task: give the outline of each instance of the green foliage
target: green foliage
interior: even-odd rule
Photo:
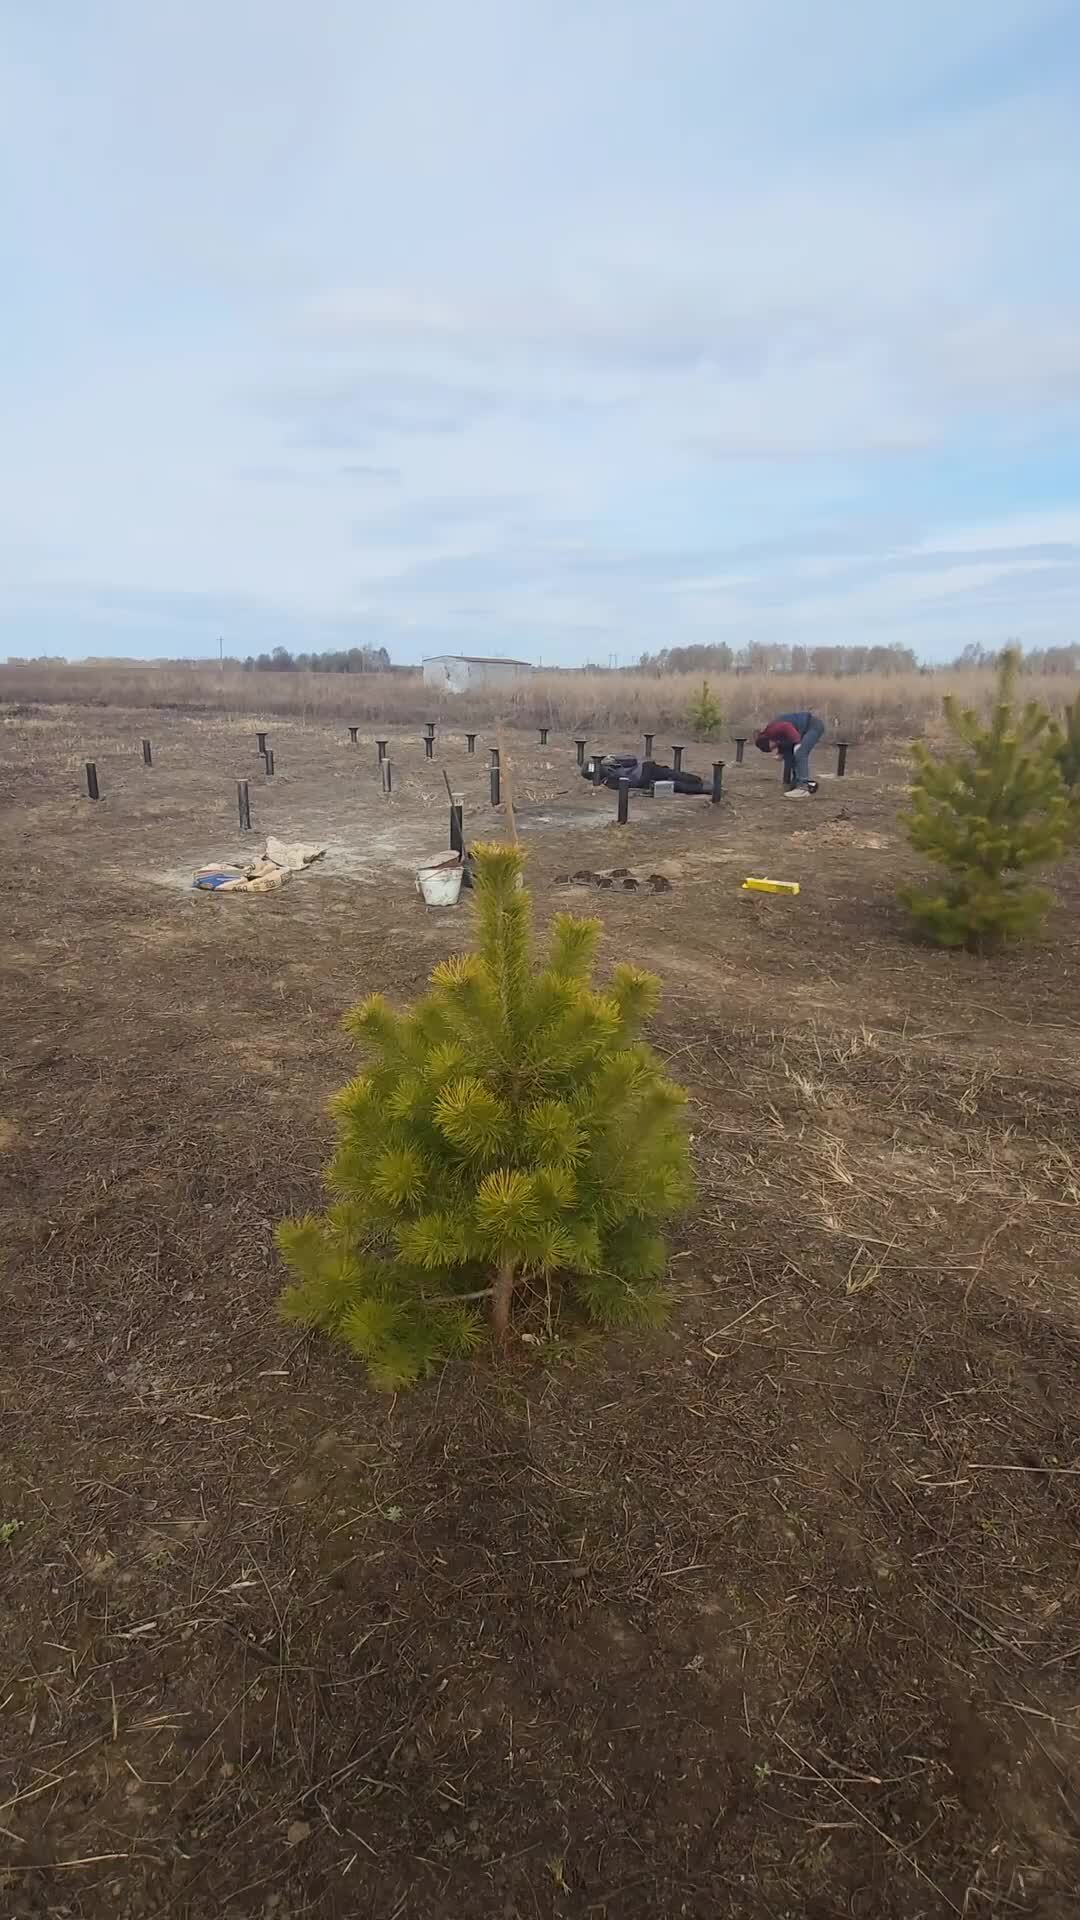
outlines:
[[[1064,727],[1056,729],[1053,745],[1054,756],[1066,791],[1071,834],[1074,839],[1080,837],[1080,697],[1066,707]]]
[[[1059,731],[1055,746],[1055,755],[1065,786],[1071,790],[1080,787],[1080,698],[1065,708],[1065,727]]]
[[[719,734],[723,720],[722,709],[711,693],[708,681],[703,679],[700,695],[691,701],[688,716],[692,730],[700,737],[710,740]]]
[[[667,1310],[666,1249],[658,1225],[686,1205],[692,1192],[682,1090],[667,1078],[638,1033],[659,996],[655,977],[622,964],[603,987],[592,983],[600,924],[563,915],[554,922],[546,958],[533,961],[530,898],[520,884],[524,858],[516,847],[475,848],[476,953],[442,961],[412,1012],[397,1015],[378,994],[360,1002],[344,1023],[366,1056],[366,1068],[333,1098],[339,1141],[326,1178],[334,1201],[323,1215],[282,1223],[277,1245],[297,1280],[281,1298],[282,1315],[299,1326],[322,1329],[364,1361],[374,1386],[398,1391],[450,1356],[469,1354],[486,1338],[487,1322],[500,1342],[509,1332],[513,1299],[531,1286],[546,1300],[554,1281],[601,1328],[655,1326]]]
[[[927,934],[940,945],[976,947],[1035,930],[1046,911],[1050,896],[1024,882],[1024,870],[1060,855],[1068,835],[1068,807],[1048,714],[1034,701],[1013,712],[1018,655],[1010,650],[1001,656],[993,719],[986,725],[970,710],[960,710],[953,695],[944,700],[945,714],[959,748],[937,759],[922,742],[914,745],[915,772],[911,813],[903,818],[912,845],[945,869],[946,877],[938,888],[902,890],[901,896]]]

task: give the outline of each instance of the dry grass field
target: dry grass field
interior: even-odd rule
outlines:
[[[1080,1873],[1080,859],[1060,865],[1046,936],[1015,953],[980,959],[916,945],[894,895],[917,864],[895,826],[906,773],[901,737],[937,707],[940,681],[829,687],[830,712],[856,743],[843,781],[826,746],[816,800],[786,803],[774,762],[727,768],[725,802],[633,800],[629,827],[576,775],[571,732],[612,748],[676,725],[678,688],[608,680],[603,734],[592,685],[553,677],[547,749],[524,726],[507,733],[538,921],[570,905],[602,917],[606,954],[655,966],[666,986],[652,1038],[690,1093],[699,1199],[673,1246],[679,1305],[667,1331],[641,1339],[525,1343],[502,1372],[483,1359],[394,1400],[375,1397],[343,1355],[278,1323],[274,1221],[316,1203],[329,1134],[325,1100],[352,1070],[338,1016],[366,990],[414,996],[435,960],[469,941],[468,910],[426,911],[412,870],[446,840],[445,766],[474,839],[494,832],[485,764],[448,725],[426,763],[417,688],[404,683],[144,677],[108,691],[2,675],[0,853],[5,880],[0,1067],[0,1409],[0,1912],[76,1920],[882,1920],[1073,1919]],[[325,862],[262,899],[192,893],[193,866],[242,854],[265,833],[326,842]],[[566,875],[615,867],[666,878],[664,892],[567,883]],[[740,733],[771,702],[735,681],[719,691]],[[374,772],[374,717],[392,734],[396,792],[383,796]],[[742,893],[752,873],[800,881],[797,899]],[[274,780],[254,760],[254,721],[273,723]],[[255,832],[237,833],[236,778],[250,779]],[[85,759],[98,763],[102,801],[84,798]]]
[[[0,666],[0,702],[63,703],[270,718],[288,716],[309,724],[334,722],[412,727],[429,718],[449,728],[488,724],[500,718],[528,727],[547,725],[569,734],[598,729],[671,732],[676,739],[689,737],[687,715],[702,686],[700,674],[539,672],[511,696],[479,690],[458,697],[423,689],[418,672],[354,675],[225,670],[203,665],[132,665],[54,665]],[[977,671],[817,676],[805,682],[790,677],[731,673],[710,676],[709,684],[725,715],[724,734],[747,733],[781,710],[811,704],[825,720],[831,735],[865,743],[910,738],[935,726],[944,692],[954,690],[966,704],[983,707],[992,695],[993,675]],[[1076,675],[1048,674],[1032,679],[1032,691],[1056,713],[1077,695]]]

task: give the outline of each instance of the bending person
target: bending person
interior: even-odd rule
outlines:
[[[800,797],[808,795],[815,787],[810,774],[810,753],[825,733],[824,723],[813,713],[804,711],[784,714],[771,721],[755,735],[755,745],[763,752],[777,751],[783,759],[785,771],[786,797]]]

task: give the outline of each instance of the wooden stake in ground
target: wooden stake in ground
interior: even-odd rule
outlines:
[[[502,722],[498,722],[496,730],[500,764],[504,787],[504,806],[508,827],[508,837],[512,844],[517,844],[518,838],[513,800],[513,782],[511,757],[504,745]]]

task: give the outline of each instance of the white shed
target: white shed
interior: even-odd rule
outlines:
[[[424,658],[422,665],[423,684],[445,692],[462,693],[472,688],[508,689],[531,676],[533,669],[530,663],[514,659],[471,656],[447,655]]]

